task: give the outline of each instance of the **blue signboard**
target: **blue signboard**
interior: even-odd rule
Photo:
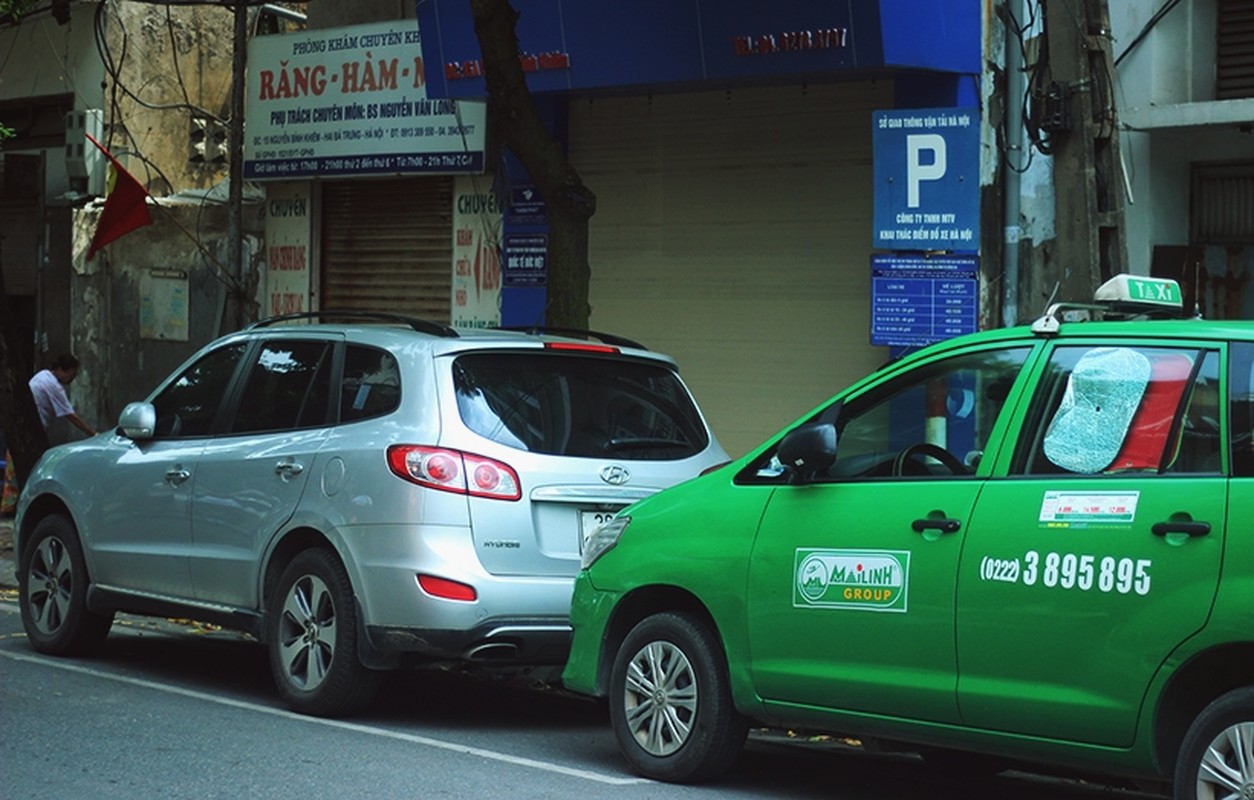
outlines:
[[[935,108],[885,111],[873,113],[874,189],[873,247],[892,250],[930,250],[974,252],[979,248],[980,184],[979,177],[980,134],[978,108]]]
[[[538,228],[546,230],[548,222],[546,205],[537,188],[529,184],[524,186],[512,188],[510,195],[510,202],[505,211],[505,225],[510,228]]]
[[[547,265],[548,235],[544,233],[534,233],[524,234],[505,234],[503,239],[504,261],[502,268],[503,287],[544,286],[547,282]]]
[[[976,331],[978,327],[978,263],[975,255],[940,256],[888,255],[872,255],[872,290],[871,345],[898,347],[918,347]]]
[[[791,0],[785,3],[764,3],[759,0],[600,0],[596,2],[562,2],[558,0],[513,0],[518,13],[516,29],[521,61],[532,92],[545,92],[792,75],[803,76],[839,70],[893,67],[976,75],[981,71],[981,9],[970,0],[880,0],[840,3],[829,0]],[[430,97],[475,98],[486,96],[481,56],[467,0],[415,0]]]

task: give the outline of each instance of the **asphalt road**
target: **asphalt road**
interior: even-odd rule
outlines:
[[[1010,798],[1017,800],[1130,800],[1147,796],[1078,782],[1015,774],[976,781],[943,776],[914,756],[874,754],[828,739],[808,742],[777,731],[756,731],[731,775],[705,787],[672,786],[643,780],[627,770],[609,729],[604,706],[521,678],[426,670],[391,674],[379,699],[365,714],[350,720],[322,720],[289,713],[276,699],[261,646],[245,637],[184,622],[120,617],[100,654],[89,659],[55,659],[36,654],[24,641],[14,591],[0,590],[0,799],[73,798],[144,800],[231,798],[455,798],[657,798],[716,797],[871,799]]]

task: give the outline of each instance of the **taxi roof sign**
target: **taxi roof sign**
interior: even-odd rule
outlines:
[[[1175,280],[1121,274],[1110,279],[1097,289],[1094,295],[1094,301],[1100,303],[1109,303],[1123,307],[1144,305],[1177,309],[1182,309],[1183,305],[1181,289]]]
[[[1174,280],[1121,274],[1110,279],[1097,289],[1092,304],[1059,302],[1050,306],[1044,314],[1031,325],[1033,332],[1042,335],[1053,335],[1058,332],[1064,316],[1080,314],[1089,319],[1102,319],[1144,317],[1181,316],[1183,310],[1182,293],[1178,283]]]

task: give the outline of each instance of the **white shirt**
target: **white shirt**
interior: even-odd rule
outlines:
[[[41,422],[46,430],[57,418],[67,416],[75,412],[69,400],[65,387],[51,370],[45,369],[37,373],[30,379],[29,384],[40,416]]]

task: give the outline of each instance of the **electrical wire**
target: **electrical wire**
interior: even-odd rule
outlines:
[[[1028,31],[1036,26],[1037,16],[1032,5],[1028,6],[1029,18],[1020,24],[1008,2],[1000,5],[999,10],[1003,16],[1002,22],[1007,36],[1013,35],[1021,53],[1021,63],[1026,66],[1029,62],[1025,38]],[[1019,174],[1026,174],[1030,169],[1034,159],[1036,148],[1027,148],[1027,161],[1021,165],[1015,163],[1006,143],[1010,138],[1008,130],[1001,138],[999,145],[1007,168]],[[1006,104],[1017,102],[1022,105],[1021,119],[1026,123],[1028,118],[1029,96],[1025,83],[1025,92],[1022,98],[1012,98],[1007,93]]]
[[[122,66],[125,62],[129,46],[129,37],[119,14],[114,11],[115,22],[121,38],[121,49],[116,55],[109,44],[105,31],[105,15],[107,5],[115,4],[120,0],[106,0],[96,7],[93,24],[96,47],[109,80],[109,95],[110,119],[122,121],[121,95],[126,97],[146,108],[153,110],[180,110],[200,114],[221,122],[216,115],[209,113],[189,102],[176,104],[155,104],[146,102],[124,84],[122,77]],[[173,191],[174,185],[155,162],[143,155],[142,149],[127,125],[114,123],[106,136],[106,148],[118,155],[126,155],[142,162],[148,175],[146,185],[150,185],[153,172]],[[233,293],[242,293],[243,289],[239,282],[209,250],[200,233],[200,219],[208,200],[202,197],[197,215],[197,231],[195,236],[184,230],[195,243],[202,262],[212,277]],[[172,50],[178,82],[185,98],[190,96],[178,67],[177,52],[173,45],[173,35],[171,26]],[[114,150],[112,140],[114,132],[119,130],[124,134],[131,147]],[[158,204],[159,208],[174,220],[172,212]]]
[[[1128,45],[1113,62],[1116,67],[1139,45],[1166,15],[1179,5],[1180,0],[1167,0],[1150,18],[1135,37],[1130,41]]]

